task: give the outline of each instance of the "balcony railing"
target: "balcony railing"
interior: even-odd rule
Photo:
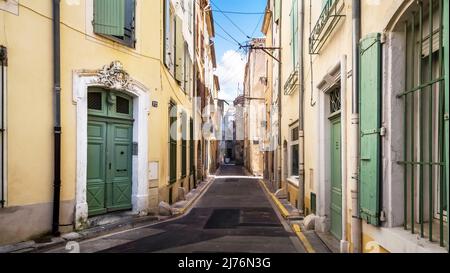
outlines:
[[[310,47],[309,52],[311,54],[318,54],[327,41],[339,22],[345,15],[341,14],[344,8],[344,0],[327,0],[327,1],[316,24],[315,25],[310,35],[309,46]]]
[[[299,85],[299,75],[298,68],[294,70],[290,75],[284,86],[284,94],[286,95],[290,95],[294,93],[296,89]]]

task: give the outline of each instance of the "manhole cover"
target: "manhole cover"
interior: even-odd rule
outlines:
[[[204,229],[228,229],[235,228],[239,225],[240,219],[240,210],[238,209],[215,209],[204,227]]]

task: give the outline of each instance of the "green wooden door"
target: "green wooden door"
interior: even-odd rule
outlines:
[[[331,158],[330,156],[331,162],[331,232],[336,238],[341,239],[342,235],[342,197],[341,164],[341,121],[340,117],[335,117],[330,120],[331,122]]]
[[[101,214],[106,212],[105,196],[107,176],[105,165],[106,160],[107,126],[106,122],[102,122],[90,121],[88,125],[88,148],[87,183],[87,197],[89,209],[89,214]]]
[[[132,173],[132,148],[133,130],[132,109],[132,100],[130,97],[96,88],[90,90],[88,102],[89,113],[88,122],[88,132],[87,197],[89,212],[90,216],[102,214],[113,211],[131,209]]]
[[[107,160],[108,166],[107,170],[109,178],[107,181],[107,201],[108,211],[127,209],[131,209],[132,167],[132,124],[111,123],[108,125],[109,133],[108,140],[109,142],[107,154]]]

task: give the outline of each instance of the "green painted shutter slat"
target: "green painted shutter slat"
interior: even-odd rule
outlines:
[[[292,4],[291,19],[292,26],[291,27],[291,33],[292,47],[291,45],[292,51],[293,69],[294,71],[297,67],[299,63],[298,54],[299,47],[298,46],[298,2],[297,0],[293,0]]]
[[[373,225],[379,225],[380,206],[379,202],[380,198],[380,146],[381,138],[379,134],[364,134],[363,132],[378,130],[381,126],[381,44],[380,39],[381,35],[377,33],[368,36],[361,41],[360,46],[360,144],[360,211],[362,219]]]
[[[194,166],[194,130],[193,120],[191,117],[190,122],[190,170],[191,174],[193,174]]]
[[[182,19],[178,16],[176,16],[176,27],[175,25],[176,30],[175,51],[176,49],[175,58],[176,65],[175,72],[175,76],[176,80],[182,83],[184,80],[184,53],[185,55],[184,47],[183,28]]]
[[[94,32],[99,34],[119,36],[124,36],[125,26],[125,0],[94,0]]]
[[[172,128],[178,128],[177,127],[177,123],[176,110],[173,110],[173,114],[172,111],[173,107],[176,109],[176,106],[169,106],[169,147],[170,151],[169,164],[169,182],[172,183],[176,182],[177,178],[177,142],[176,129],[174,129],[173,136],[172,133]]]
[[[187,115],[184,111],[183,113],[182,124],[182,177],[186,177],[187,173]]]

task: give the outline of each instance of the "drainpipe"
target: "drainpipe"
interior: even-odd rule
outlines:
[[[60,235],[59,228],[60,198],[61,182],[61,78],[60,47],[60,0],[53,0],[53,56],[54,98],[53,96],[54,104],[54,188],[53,211],[52,233],[56,236]]]
[[[304,214],[305,210],[304,211],[305,203],[304,201],[305,197],[305,165],[304,158],[305,160],[304,129],[304,69],[304,5],[304,0],[300,0],[299,5],[300,14],[299,23],[299,51],[300,49],[299,56],[299,139],[300,145],[299,154],[299,179],[298,202],[298,209],[300,214]]]
[[[281,148],[282,144],[282,126],[281,122],[282,110],[282,93],[281,80],[282,72],[281,74],[282,64],[282,51],[281,47],[282,35],[281,27],[282,21],[282,1],[280,0],[279,3],[280,7],[279,30],[278,28],[279,34],[279,54],[278,59],[279,57],[278,68],[278,138],[277,155],[278,153],[276,164],[276,179],[277,189],[281,188],[281,182],[282,172],[281,174],[282,156],[281,157],[282,150]],[[286,194],[288,191],[287,184],[285,190]]]
[[[351,170],[352,178],[351,187],[352,209],[352,232],[351,236],[354,253],[361,253],[362,229],[362,222],[360,218],[359,211],[359,145],[360,147],[359,138],[359,42],[361,35],[361,4],[360,0],[352,0],[352,36],[353,58],[352,79],[353,83],[352,94],[352,147],[352,163]]]
[[[341,71],[341,112],[341,119],[342,153],[341,155],[342,169],[341,179],[342,183],[342,233],[340,245],[340,253],[348,253],[349,249],[349,245],[347,233],[347,222],[348,216],[347,195],[348,184],[347,171],[347,109],[347,68],[347,56],[343,55],[341,59],[340,69]]]
[[[0,88],[1,92],[0,97],[1,95],[1,111],[4,111],[0,115],[0,131],[1,137],[0,141],[1,149],[1,154],[0,163],[3,166],[0,166],[1,171],[0,175],[1,183],[0,193],[1,191],[0,202],[0,206],[2,209],[5,205],[5,180],[4,182],[5,177],[4,166],[5,168],[4,160],[5,156],[4,149],[5,149],[4,142],[5,136],[4,138],[5,130],[5,101],[4,103],[5,97],[5,80],[6,72],[5,72],[7,64],[7,48],[1,45],[0,50],[0,60],[1,64],[0,68],[1,78],[1,84]]]

